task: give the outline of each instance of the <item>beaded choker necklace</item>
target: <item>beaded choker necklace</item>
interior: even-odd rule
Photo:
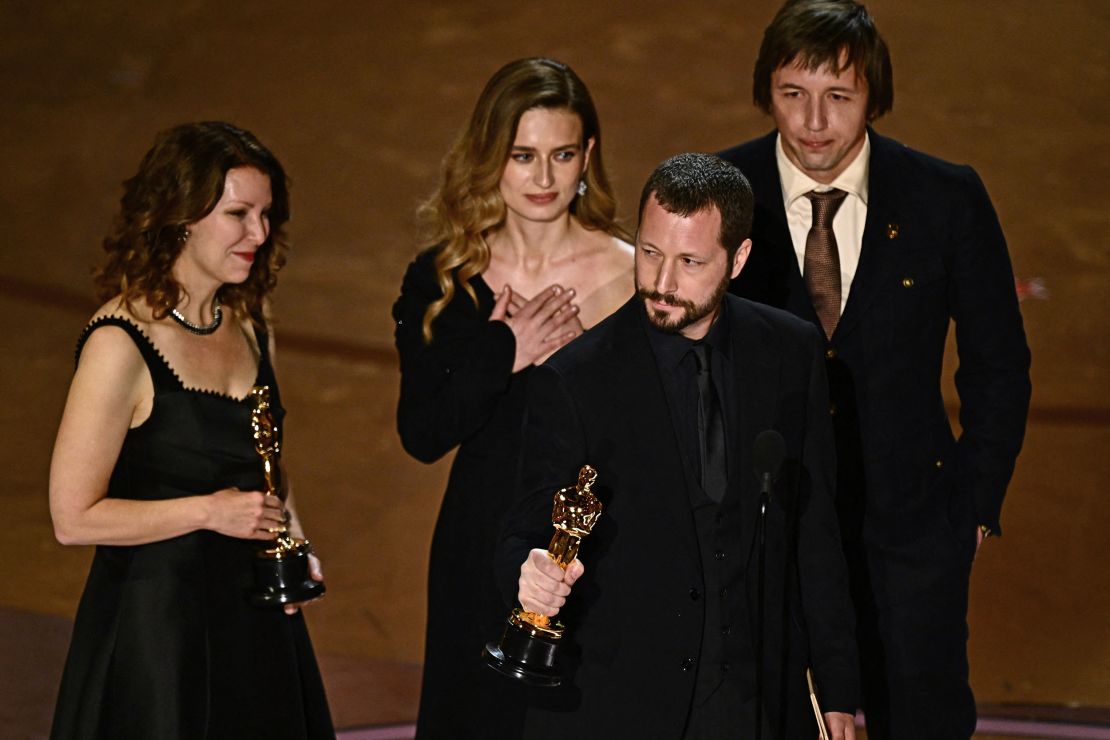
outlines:
[[[186,319],[183,314],[175,308],[171,310],[170,315],[178,324],[191,333],[198,335],[204,336],[212,334],[218,329],[222,321],[222,313],[220,304],[217,297],[213,304],[213,320],[208,324],[203,326],[195,324]]]

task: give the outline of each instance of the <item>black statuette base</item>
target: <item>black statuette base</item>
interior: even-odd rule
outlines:
[[[489,642],[483,652],[486,662],[491,668],[504,675],[518,680],[530,686],[542,688],[550,688],[560,686],[564,680],[557,667],[558,642],[533,635],[509,622],[499,643]]]
[[[298,603],[312,600],[323,596],[326,590],[324,584],[311,578],[309,571],[308,549],[288,551],[280,558],[257,557],[254,563],[255,585],[247,591],[248,601],[254,606],[262,608],[279,607],[289,603]]]

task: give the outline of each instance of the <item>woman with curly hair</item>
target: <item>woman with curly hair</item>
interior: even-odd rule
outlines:
[[[509,610],[497,591],[493,573],[493,555],[502,515],[511,497],[529,369],[623,304],[633,293],[633,251],[615,220],[616,207],[602,162],[601,132],[595,107],[584,84],[568,66],[550,59],[530,58],[508,63],[487,82],[469,121],[444,159],[441,185],[421,210],[428,223],[432,244],[409,267],[393,312],[402,372],[397,424],[405,450],[421,461],[431,462],[458,448],[433,537],[428,590],[428,616],[423,680],[417,738],[511,738],[520,736],[524,702],[521,690],[483,665],[482,645],[499,637]]]
[[[334,738],[324,691],[299,605],[267,610],[247,604],[257,550],[284,528],[297,538],[303,533],[291,500],[266,495],[263,467],[252,438],[252,387],[267,385],[278,424],[283,413],[272,366],[273,342],[267,323],[267,300],[284,260],[284,226],[289,214],[286,176],[278,160],[250,133],[221,122],[180,125],[160,135],[125,188],[120,211],[103,247],[108,255],[96,278],[101,306],[78,341],[76,367],[54,449],[48,490],[57,540],[66,545],[97,545],[77,618],[54,717],[54,738]],[[322,580],[318,561],[311,557],[312,578]]]

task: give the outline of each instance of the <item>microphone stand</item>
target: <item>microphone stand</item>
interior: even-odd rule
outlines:
[[[765,563],[766,547],[766,511],[773,485],[771,472],[764,472],[760,478],[759,516],[757,522],[758,553],[757,558],[757,610],[755,630],[756,639],[755,656],[757,669],[756,678],[755,740],[762,740],[762,720],[764,672],[764,631],[765,627],[764,608]]]

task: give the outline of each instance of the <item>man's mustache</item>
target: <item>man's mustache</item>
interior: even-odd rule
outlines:
[[[696,307],[694,302],[677,298],[676,296],[664,294],[654,291],[643,289],[639,289],[638,294],[641,298],[658,302],[669,306],[682,307],[693,311]]]

